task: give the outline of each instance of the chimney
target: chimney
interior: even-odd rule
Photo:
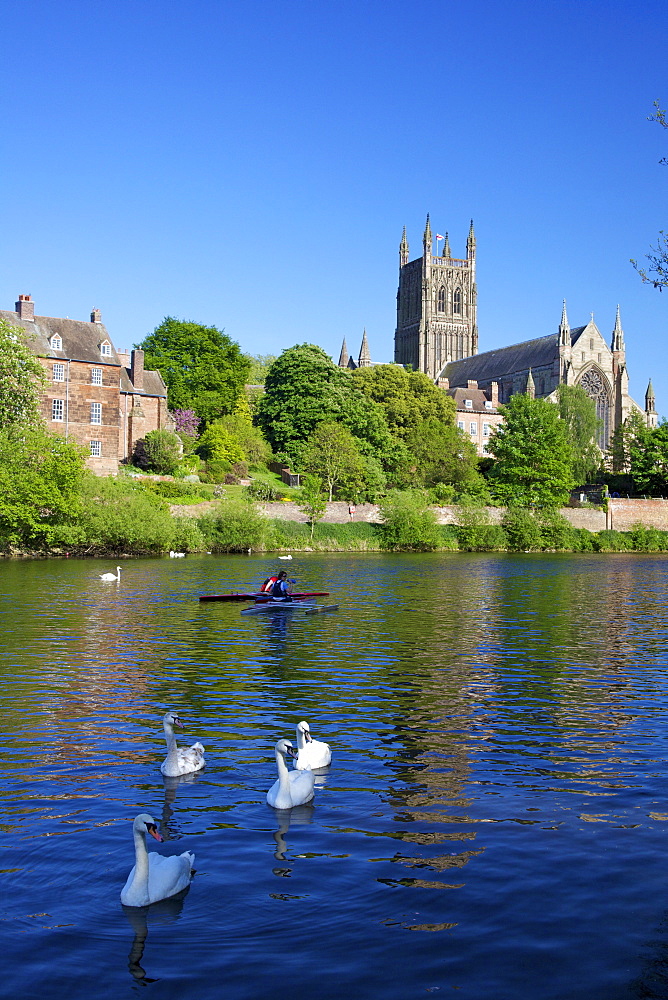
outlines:
[[[449,389],[449,379],[446,377],[439,377],[437,385],[440,388],[447,390]]]
[[[19,299],[15,304],[15,310],[18,314],[19,318],[28,321],[34,321],[34,303],[30,295],[19,295]]]
[[[498,382],[492,381],[490,386],[491,392],[491,401],[494,407],[498,406],[499,401]]]
[[[144,351],[138,348],[132,350],[131,355],[130,378],[134,387],[138,392],[142,392],[144,388]]]
[[[471,379],[467,380],[467,388],[470,389],[476,389],[478,388],[478,384],[477,380],[469,380]]]
[[[91,317],[90,319],[91,323],[101,323],[102,321],[101,311],[97,308],[94,308],[91,313]]]

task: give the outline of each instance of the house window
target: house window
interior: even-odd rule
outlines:
[[[53,382],[65,382],[65,364],[57,363],[53,365]]]
[[[97,402],[92,402],[91,407],[90,422],[93,424],[102,424],[102,404]]]
[[[483,436],[489,436],[490,431],[489,430],[490,425],[487,423],[483,423]]]
[[[101,457],[101,440],[90,440],[90,453],[92,457]]]
[[[462,308],[462,298],[461,291],[459,288],[455,290],[453,298],[453,313],[457,314],[461,314]]]
[[[438,312],[445,313],[445,287],[440,287],[438,294]]]
[[[95,385],[103,385],[102,374],[102,368],[91,368],[91,383]]]
[[[62,340],[58,335],[53,335],[50,340],[50,345],[53,350],[62,350]]]
[[[470,422],[470,432],[471,436],[476,436],[478,427],[477,422]]]
[[[464,427],[465,425],[463,420],[458,420],[457,425],[459,429],[464,430]]]
[[[590,350],[593,351],[594,349],[594,342],[593,338],[590,338]]]
[[[64,399],[52,399],[52,415],[51,419],[54,421],[63,421],[64,415]]]
[[[473,401],[470,399],[466,399],[464,400],[466,408],[471,409],[473,408]]]
[[[111,356],[112,352],[111,346],[109,342],[103,342],[100,346],[100,351],[103,356]]]
[[[487,400],[486,402],[485,400],[485,409],[490,410],[493,408],[493,405],[491,401]]]

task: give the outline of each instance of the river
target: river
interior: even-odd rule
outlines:
[[[116,563],[89,559],[0,562],[2,673],[0,839],[2,850],[3,995],[10,997],[122,998],[246,1000],[307,996],[319,1000],[407,1000],[431,994],[478,1000],[620,1000],[668,996],[668,795],[666,758],[668,561],[664,555],[407,554],[303,554],[280,564],[262,556],[126,560],[118,584],[98,579]],[[146,909],[123,909],[118,895],[134,862],[131,821],[140,811],[152,814],[165,839],[149,848],[165,855],[194,851],[196,874],[186,895]],[[278,814],[264,800],[276,776],[273,745],[303,718],[332,749],[332,765],[317,781],[314,804]],[[307,588],[330,590],[338,613],[242,616],[238,604],[199,604],[198,594],[243,590],[283,565]],[[160,717],[175,708],[187,722],[179,743],[203,742],[207,767],[194,776],[164,781],[158,766],[166,753]]]

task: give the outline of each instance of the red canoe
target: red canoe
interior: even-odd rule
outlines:
[[[257,603],[264,603],[272,600],[271,596],[267,594],[250,594],[232,593],[234,594],[210,595],[203,595],[199,597],[199,602],[232,601],[240,602],[243,601],[254,601]],[[310,593],[295,593],[290,596],[294,599],[301,599],[318,597],[323,596],[329,596],[329,592],[312,592]]]

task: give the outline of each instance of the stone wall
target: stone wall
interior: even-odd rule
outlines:
[[[616,499],[610,498],[608,502],[609,515],[608,520],[610,529],[621,531],[629,531],[634,524],[640,523],[647,527],[653,527],[668,531],[668,500],[660,499]]]

